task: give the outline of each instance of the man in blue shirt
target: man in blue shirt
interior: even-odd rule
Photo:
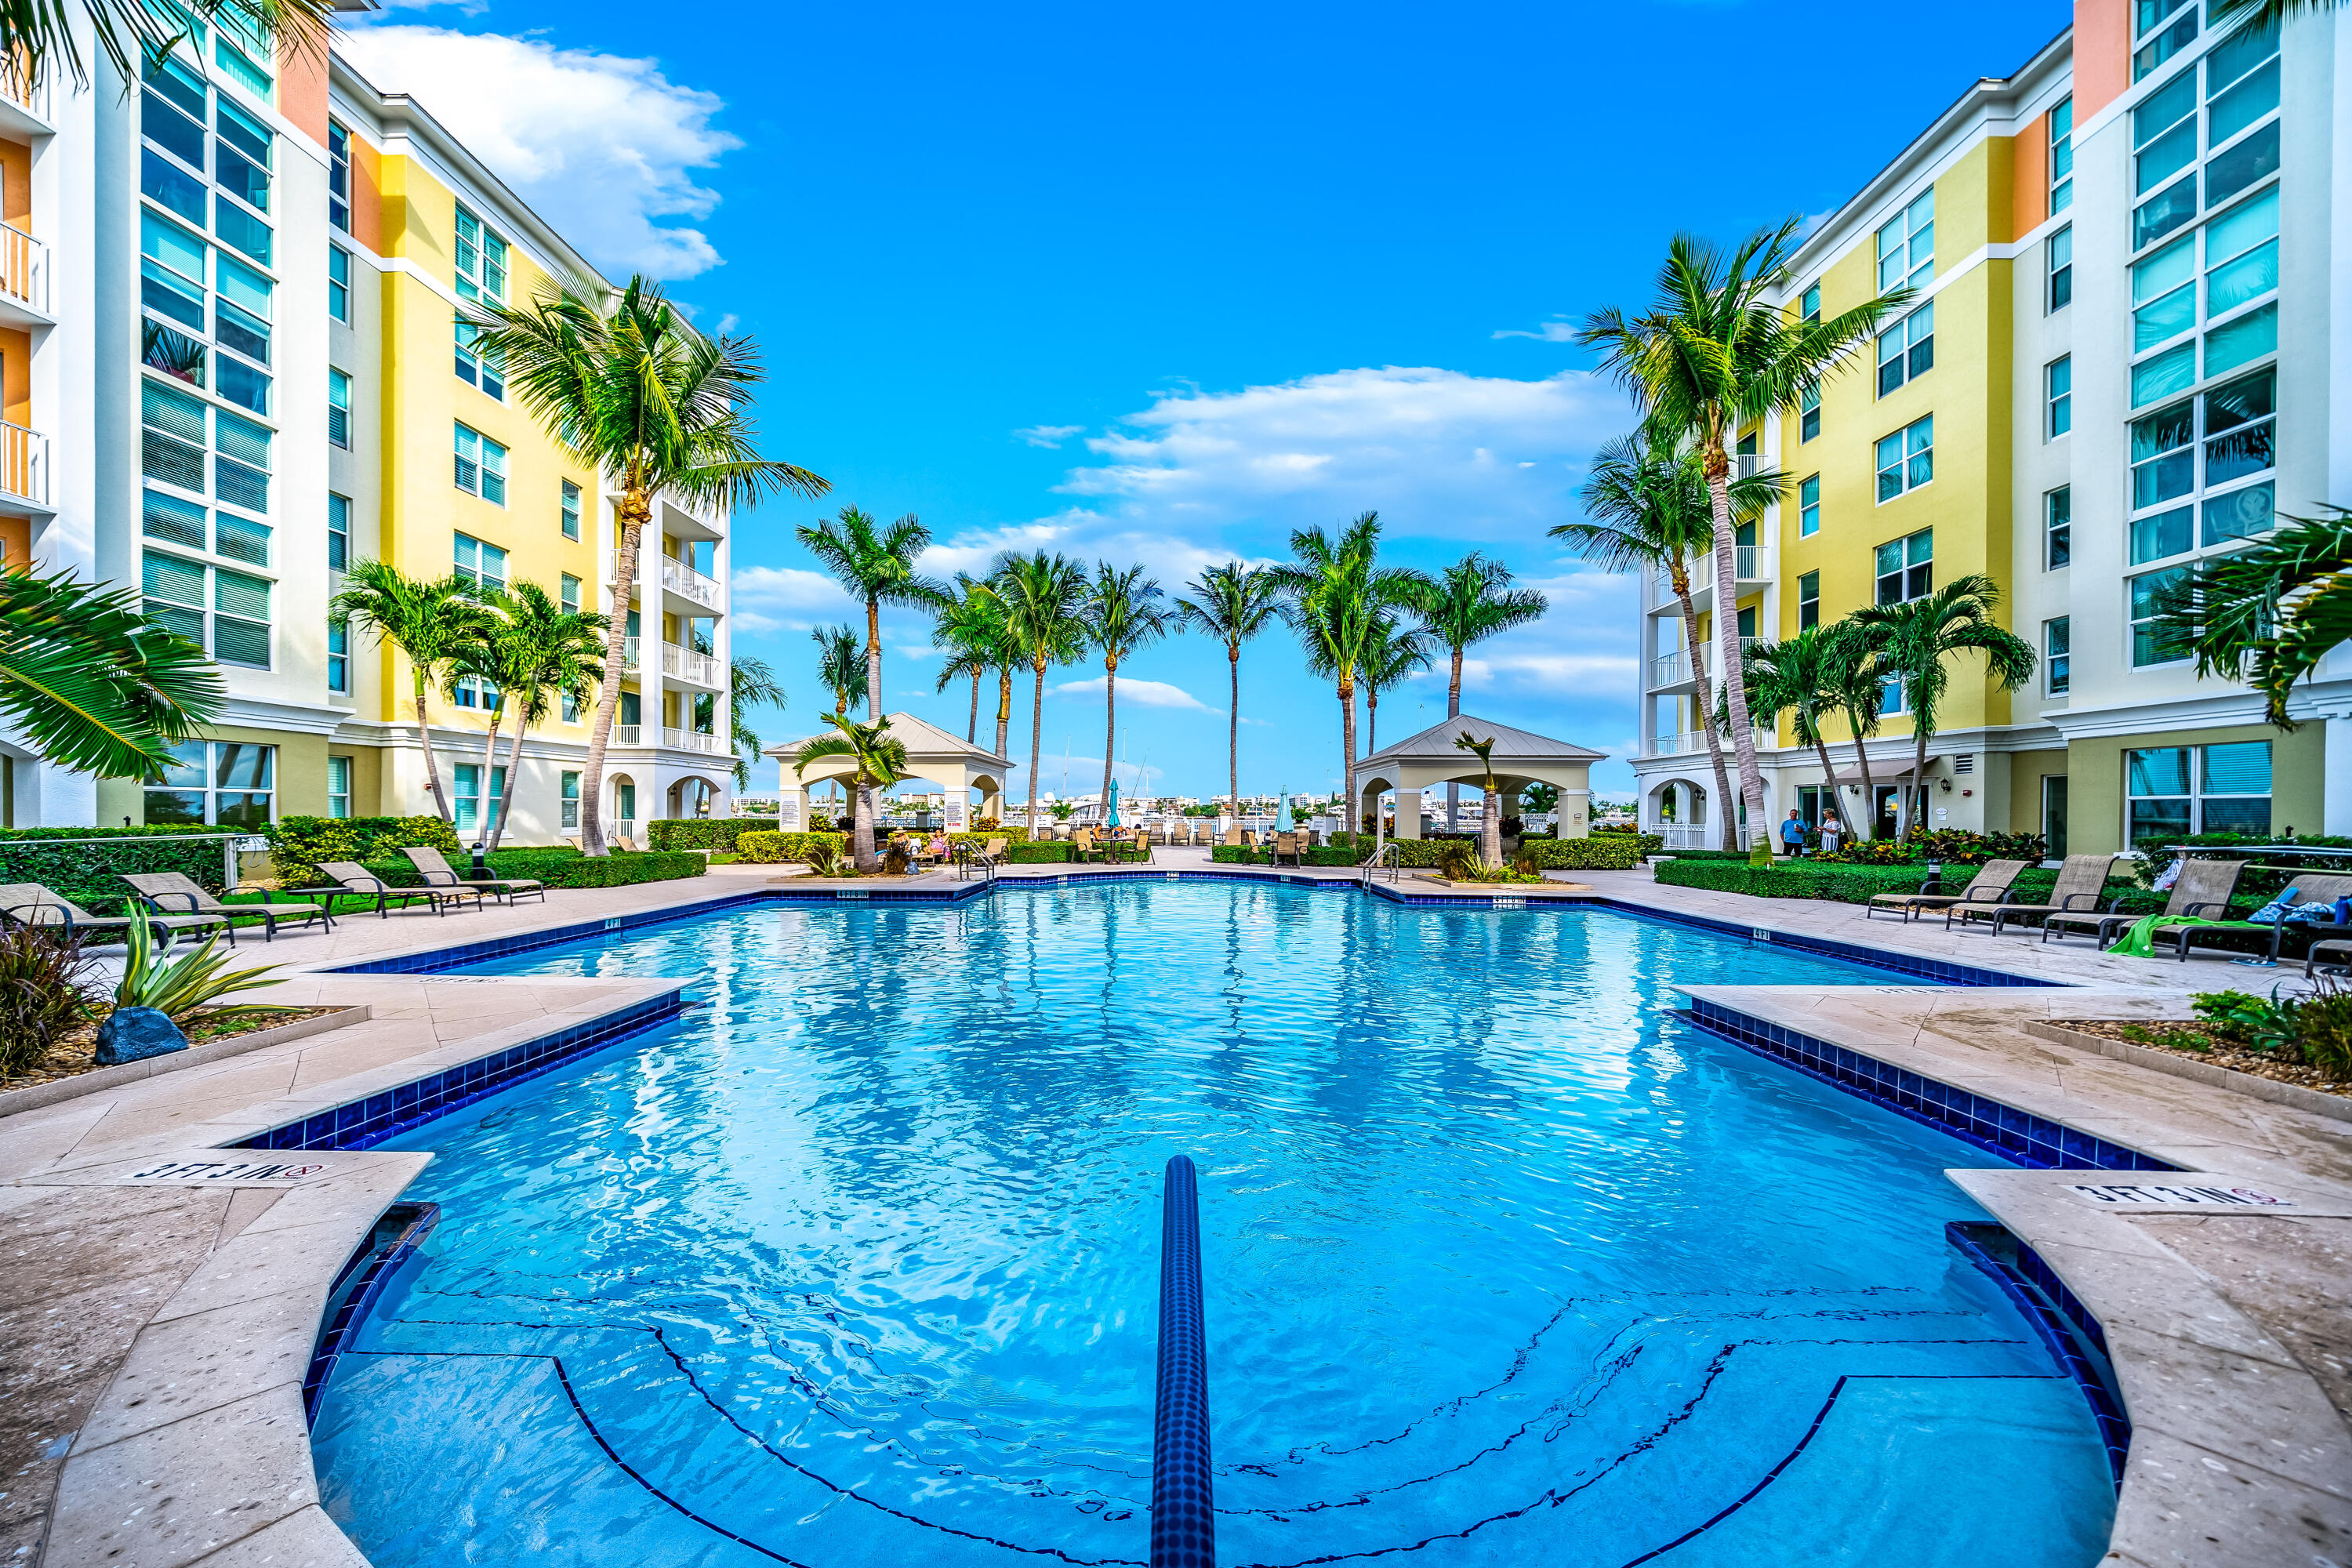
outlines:
[[[1780,828],[1780,834],[1785,852],[1789,857],[1801,857],[1805,849],[1808,830],[1799,809],[1791,808]]]

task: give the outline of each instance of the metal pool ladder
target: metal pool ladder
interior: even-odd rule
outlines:
[[[1213,1498],[1196,1176],[1192,1162],[1181,1153],[1169,1160],[1165,1173],[1150,1550],[1150,1568],[1214,1568]]]
[[[1375,873],[1385,866],[1389,873],[1389,881],[1393,885],[1400,880],[1402,865],[1397,840],[1391,839],[1383,842],[1366,861],[1360,864],[1360,883],[1368,888]]]

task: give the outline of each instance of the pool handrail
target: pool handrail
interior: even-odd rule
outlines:
[[[1165,1174],[1149,1568],[1214,1568],[1213,1517],[1196,1175],[1190,1157],[1179,1153],[1169,1161]]]

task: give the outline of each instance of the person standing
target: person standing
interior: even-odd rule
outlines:
[[[1785,854],[1791,858],[1801,858],[1805,850],[1808,830],[1799,809],[1791,808],[1779,829]]]
[[[1825,815],[1821,826],[1819,852],[1823,857],[1836,854],[1842,837],[1840,824],[1835,815]]]

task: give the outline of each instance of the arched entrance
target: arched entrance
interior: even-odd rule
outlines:
[[[672,818],[706,818],[711,816],[715,803],[721,794],[718,785],[709,780],[694,774],[677,780],[668,792],[668,816]]]
[[[630,774],[623,773],[613,774],[606,784],[609,794],[604,813],[607,838],[626,836],[634,839],[639,830],[637,820],[637,784]]]

